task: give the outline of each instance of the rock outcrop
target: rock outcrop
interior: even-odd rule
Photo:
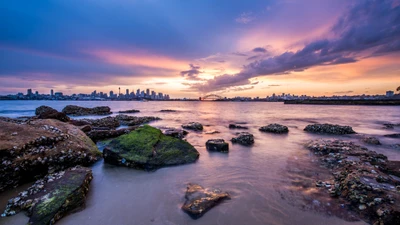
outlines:
[[[400,138],[400,133],[396,133],[394,134],[390,134],[384,135],[384,137],[393,138]]]
[[[18,196],[9,200],[5,211],[1,216],[11,216],[21,211],[26,211],[30,218],[29,224],[34,225],[48,225],[53,224],[60,219],[72,211],[76,210],[84,206],[86,195],[89,189],[90,183],[93,177],[91,169],[78,166],[57,173],[48,175],[42,179],[37,181],[29,188],[25,191],[21,192]]]
[[[238,136],[231,139],[232,143],[237,143],[242,145],[249,146],[254,144],[254,136],[251,134],[247,132],[240,132],[242,133],[238,133]]]
[[[229,124],[229,129],[247,129],[249,128],[244,126],[233,124]]]
[[[160,112],[168,112],[166,113],[171,112],[177,112],[177,110],[167,109],[163,109],[165,110],[160,110]]]
[[[122,135],[127,134],[136,129],[137,129],[137,126],[133,126],[133,127],[124,128],[115,130],[91,130],[86,133],[88,137],[92,139],[95,143],[96,142],[103,140],[114,138],[118,137]]]
[[[288,133],[289,131],[288,127],[286,126],[274,123],[272,124],[267,125],[269,126],[264,126],[258,129],[261,131],[264,132],[280,134]]]
[[[334,181],[333,183],[318,181],[315,186],[319,187],[326,188],[326,192],[332,197],[339,198],[344,202],[343,207],[347,207],[349,210],[356,211],[363,219],[372,224],[397,224],[400,219],[400,178],[400,161],[388,161],[386,156],[367,149],[351,142],[339,140],[317,140],[306,143],[306,147],[313,152],[320,160],[318,161],[332,172]]]
[[[163,134],[167,136],[175,137],[176,138],[183,139],[188,133],[188,132],[182,129],[171,128],[165,127],[167,128],[160,128]]]
[[[183,123],[182,128],[187,129],[193,130],[196,131],[202,131],[203,129],[203,125],[197,122],[189,122],[191,123],[184,124]]]
[[[116,165],[148,170],[153,170],[162,167],[190,163],[194,162],[198,159],[199,155],[198,151],[193,146],[187,142],[179,139],[164,135],[160,130],[150,126],[145,125],[128,134],[123,135],[111,141],[109,145],[107,145],[103,151],[103,154],[105,162]]]
[[[228,152],[229,150],[229,144],[227,143],[222,139],[211,139],[206,142],[206,149],[210,151],[224,152]]]
[[[137,117],[125,115],[117,115],[115,118],[118,120],[121,125],[128,126],[135,126],[147,123],[154,121],[159,120],[161,119],[158,117],[147,116],[143,117]]]
[[[0,192],[27,182],[40,178],[49,173],[66,169],[73,166],[80,165],[89,165],[97,160],[101,155],[93,141],[82,132],[78,127],[55,120],[50,119],[48,120],[36,120],[30,121],[25,124],[19,124],[0,121]]]
[[[48,106],[44,106],[44,105],[37,108],[36,107],[35,113],[38,119],[55,119],[63,122],[67,122],[71,120],[70,119],[65,113],[59,112],[56,110]]]
[[[356,132],[349,126],[344,126],[329,124],[310,124],[303,130],[311,133],[328,134],[341,135],[348,134],[355,134]]]
[[[106,106],[101,106],[92,108],[88,108],[74,105],[68,105],[61,111],[64,113],[68,115],[75,116],[95,115],[107,115],[112,114],[110,107]]]
[[[201,186],[197,184],[188,184],[185,196],[186,201],[182,207],[183,212],[184,211],[194,219],[198,219],[199,218],[212,208],[221,202],[226,199],[230,199],[230,195],[226,192],[224,192],[218,189],[213,189],[211,190],[205,189]]]

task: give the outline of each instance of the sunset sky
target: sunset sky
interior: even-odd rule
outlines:
[[[128,89],[132,90],[149,88],[176,97],[197,97],[210,92],[229,97],[238,96],[264,97],[273,93],[283,93],[318,95],[333,95],[382,94],[388,90],[395,90],[400,84],[400,0],[249,0],[245,1],[225,0],[112,0],[2,0],[0,6],[0,94],[13,94],[30,88],[41,93],[49,93],[51,88],[66,94],[79,93],[89,93],[94,90],[106,92]]]

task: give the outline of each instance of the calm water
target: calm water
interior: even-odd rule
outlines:
[[[392,130],[382,129],[382,124],[387,122],[400,123],[400,107],[285,105],[281,103],[225,102],[87,102],[25,101],[0,101],[0,116],[16,117],[21,116],[33,116],[35,108],[41,105],[47,105],[59,110],[69,103],[89,107],[108,105],[115,112],[120,110],[135,109],[141,110],[134,116],[157,116],[163,119],[150,124],[154,126],[178,127],[185,122],[197,121],[206,126],[204,132],[191,132],[186,138],[201,154],[200,159],[194,164],[165,168],[152,172],[148,172],[108,165],[101,161],[92,166],[94,177],[84,210],[65,217],[57,223],[61,225],[80,224],[96,225],[105,224],[125,225],[138,224],[172,225],[185,224],[324,224],[365,224],[362,222],[349,222],[318,210],[324,202],[318,202],[311,207],[302,193],[297,192],[290,188],[294,178],[288,175],[292,171],[302,171],[303,166],[308,168],[314,158],[303,146],[304,142],[311,139],[331,137],[305,133],[302,128],[313,122],[351,125],[356,132],[379,137],[384,146],[368,148],[386,154],[391,160],[400,160],[400,151],[389,147],[399,140],[380,137],[384,134],[400,132],[399,128]],[[192,182],[206,187],[217,187],[227,191],[232,195],[231,199],[212,209],[198,220],[193,220],[180,209],[183,203],[186,184]],[[239,130],[228,130],[229,123],[245,123],[249,130],[255,137],[255,144],[251,147],[230,144],[230,152],[227,154],[206,152],[205,143],[210,138],[222,138],[229,141]],[[258,128],[270,123],[278,123],[289,126],[290,131],[288,135],[277,135],[258,132]],[[21,213],[13,217],[0,219],[0,224],[26,224],[28,218]],[[13,190],[0,195],[0,210],[2,210],[7,200],[20,190]],[[160,109],[176,109],[178,113],[159,113]],[[209,135],[204,133],[215,129],[222,133]],[[355,135],[343,138],[359,142]]]

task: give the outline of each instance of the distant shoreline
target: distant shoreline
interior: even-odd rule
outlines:
[[[310,100],[286,100],[285,99],[284,104],[299,104],[320,105],[362,105],[391,106],[400,106],[400,99],[390,99],[370,100],[312,100],[308,99]]]

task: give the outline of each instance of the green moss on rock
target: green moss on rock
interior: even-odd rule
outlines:
[[[196,161],[199,156],[199,154],[195,148],[189,143],[174,137],[166,136],[159,130],[148,125],[145,125],[130,133],[122,136],[115,139],[104,149],[103,154],[106,163],[120,165],[142,169],[146,169],[151,170],[166,166],[190,163]]]

